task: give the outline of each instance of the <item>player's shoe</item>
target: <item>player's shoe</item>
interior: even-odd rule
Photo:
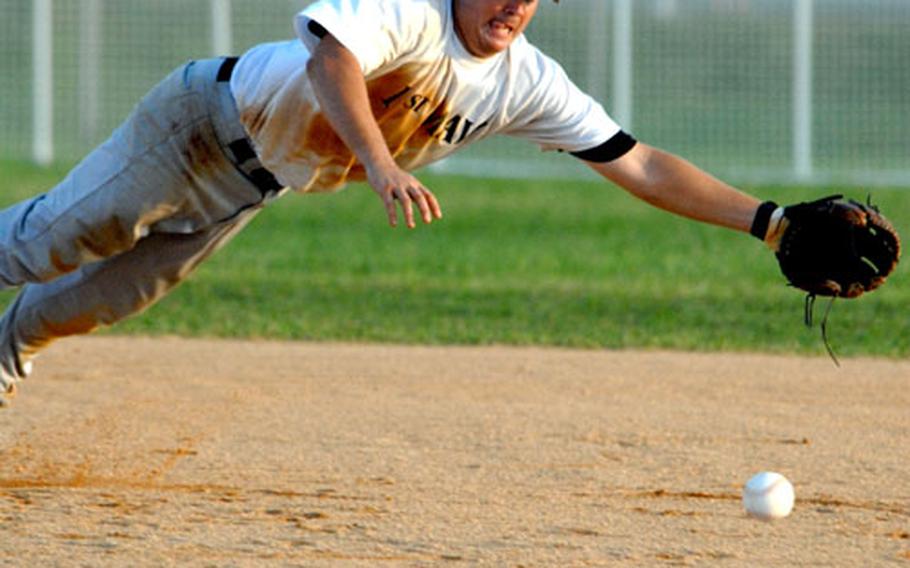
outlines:
[[[9,400],[15,396],[16,389],[15,384],[17,379],[10,377],[0,369],[0,409],[9,405]]]
[[[9,406],[11,399],[15,397],[16,391],[16,385],[21,379],[11,375],[5,371],[0,364],[0,408]],[[26,376],[31,372],[32,366],[31,362],[27,362],[23,366],[24,375]]]
[[[10,406],[11,399],[15,397],[16,391],[15,383],[11,383],[8,387],[0,387],[1,388],[5,388],[4,392],[0,393],[0,409]]]

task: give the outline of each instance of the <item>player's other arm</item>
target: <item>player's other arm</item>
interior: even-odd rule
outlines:
[[[408,228],[413,228],[415,224],[412,204],[416,203],[424,224],[441,217],[441,210],[435,196],[417,179],[396,164],[371,110],[365,79],[356,57],[332,35],[325,32],[307,64],[307,71],[324,114],[336,132],[365,168],[369,183],[383,201],[391,227],[397,226],[398,218],[395,202],[400,202]]]
[[[682,158],[638,141],[632,149],[617,159],[606,162],[585,162],[600,174],[639,198],[662,209],[688,218],[745,232],[749,232],[761,201],[756,198],[746,194],[715,178]]]

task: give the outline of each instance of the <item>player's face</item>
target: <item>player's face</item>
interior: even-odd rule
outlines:
[[[525,29],[535,15],[538,5],[538,0],[454,0],[453,4],[456,30],[463,44],[470,53],[479,57],[489,57],[506,49]]]

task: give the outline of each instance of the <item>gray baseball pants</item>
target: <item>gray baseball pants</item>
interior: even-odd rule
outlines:
[[[177,69],[149,92],[120,127],[49,192],[0,211],[0,288],[23,286],[0,320],[0,369],[9,379],[24,379],[33,358],[54,339],[84,333],[143,311],[171,290],[250,221],[264,204],[281,193],[273,177],[268,184],[261,183],[261,167],[248,148],[238,153],[236,141],[248,142],[226,80],[220,75],[224,59],[193,61]]]

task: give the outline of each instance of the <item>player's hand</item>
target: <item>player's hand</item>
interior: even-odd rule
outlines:
[[[407,227],[412,229],[416,227],[414,208],[415,203],[423,223],[428,224],[435,219],[442,219],[442,213],[438,201],[431,191],[412,175],[396,166],[391,166],[383,169],[367,170],[368,182],[381,199],[385,207],[391,227],[397,227],[399,218],[396,203],[400,204]]]

